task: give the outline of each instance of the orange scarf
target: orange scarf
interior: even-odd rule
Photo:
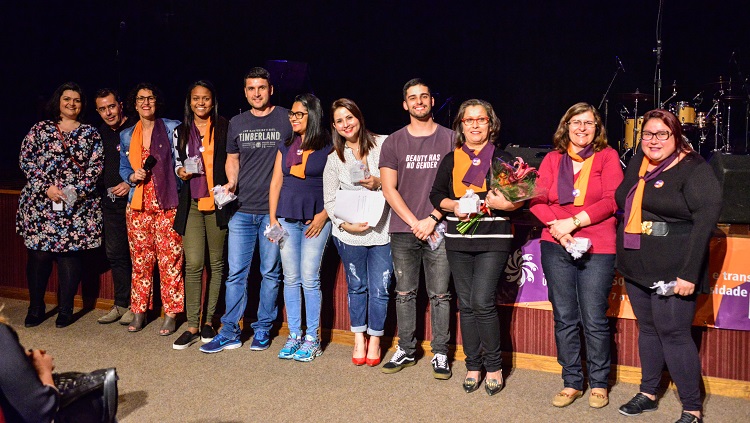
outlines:
[[[468,154],[459,147],[454,150],[454,164],[452,172],[453,186],[454,195],[459,198],[466,194],[467,189],[472,189],[475,193],[487,191],[486,177],[481,187],[473,185],[466,186],[462,181],[463,177],[472,165],[472,161]]]
[[[632,202],[629,215],[625,229],[625,233],[637,234],[641,234],[642,230],[642,203],[646,182],[644,178],[649,164],[648,158],[644,156],[638,174],[639,178]]]
[[[139,169],[143,167],[142,151],[143,147],[143,135],[142,122],[139,120],[134,127],[129,148],[129,161],[132,169]],[[143,206],[143,182],[136,185],[130,206],[134,210],[142,210]]]
[[[314,150],[304,150],[302,156],[302,162],[297,165],[293,165],[290,169],[290,174],[297,177],[301,179],[306,179],[305,172],[306,163],[310,154],[314,152]],[[291,150],[286,153],[289,154],[296,154],[296,152],[292,152]]]
[[[213,166],[214,148],[212,127],[213,123],[209,119],[209,124],[207,125],[205,134],[202,141],[203,150],[202,153],[203,164],[208,188],[209,197],[205,197],[198,199],[198,211],[211,211],[215,210],[214,196],[213,191]]]
[[[574,152],[572,147],[572,143],[569,143],[568,148],[568,154],[572,160],[579,163],[583,161],[583,165],[580,171],[579,177],[574,181],[574,189],[578,191],[579,195],[574,198],[574,205],[579,207],[584,205],[585,197],[590,175],[595,153],[590,156],[586,159],[584,159]]]

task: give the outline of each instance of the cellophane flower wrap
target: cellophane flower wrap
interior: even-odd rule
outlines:
[[[511,164],[499,158],[495,159],[492,164],[492,173],[491,188],[495,189],[502,193],[509,202],[518,202],[530,199],[542,194],[541,188],[537,186],[538,171],[527,163],[520,157],[516,157],[516,160]]]

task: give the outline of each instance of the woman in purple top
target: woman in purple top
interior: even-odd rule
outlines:
[[[279,146],[269,191],[269,210],[271,227],[280,226],[288,233],[288,237],[280,242],[280,253],[284,277],[284,297],[290,334],[279,354],[279,358],[307,362],[322,354],[318,333],[321,304],[320,269],[322,258],[331,230],[331,224],[324,206],[323,189],[323,174],[331,146],[330,135],[322,126],[322,110],[319,99],[311,94],[303,94],[296,97],[288,116],[294,132],[291,138]],[[301,302],[300,287],[304,293],[306,316],[306,335],[302,338],[301,321]]]

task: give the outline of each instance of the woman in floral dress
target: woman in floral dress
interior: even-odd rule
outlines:
[[[53,261],[57,262],[59,289],[58,297],[59,309],[56,326],[62,328],[72,323],[74,298],[81,278],[83,253],[87,250],[99,247],[101,243],[101,213],[99,197],[95,195],[96,182],[102,170],[102,142],[99,134],[93,126],[81,123],[79,119],[85,107],[85,99],[81,89],[76,83],[69,82],[58,86],[46,109],[50,118],[34,125],[22,142],[19,160],[20,167],[28,180],[21,192],[16,222],[16,232],[23,237],[28,254],[27,275],[30,303],[25,322],[26,327],[38,326],[46,318],[44,298]]]

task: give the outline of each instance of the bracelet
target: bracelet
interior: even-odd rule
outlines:
[[[439,219],[431,213],[427,216],[429,217],[437,223],[439,223]]]

